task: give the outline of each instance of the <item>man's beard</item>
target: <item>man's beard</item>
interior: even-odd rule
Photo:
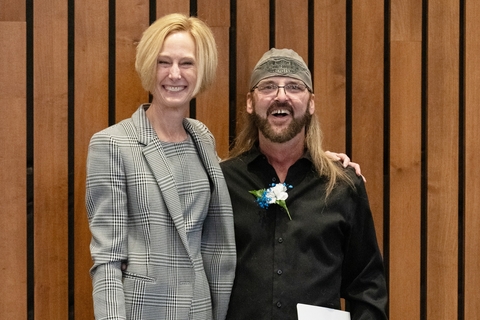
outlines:
[[[307,127],[311,121],[312,115],[306,111],[303,117],[299,118],[292,117],[292,121],[287,128],[278,133],[273,129],[267,118],[262,118],[256,113],[254,108],[252,115],[253,120],[256,126],[265,137],[269,140],[275,143],[283,143],[289,141],[302,131],[302,129]],[[293,108],[287,107],[291,110]]]

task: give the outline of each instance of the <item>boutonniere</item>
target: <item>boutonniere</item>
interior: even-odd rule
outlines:
[[[274,184],[272,183],[269,188],[265,189],[256,190],[248,191],[256,197],[256,201],[261,208],[267,209],[270,204],[276,204],[284,208],[287,213],[290,220],[292,220],[291,216],[287,207],[285,201],[288,197],[287,190],[293,188],[293,186],[283,183]]]

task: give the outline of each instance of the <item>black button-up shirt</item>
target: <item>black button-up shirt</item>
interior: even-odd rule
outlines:
[[[374,226],[363,181],[350,170],[356,189],[340,181],[329,197],[325,200],[326,179],[316,173],[308,154],[290,167],[285,182],[294,188],[289,189],[286,203],[291,215],[290,221],[285,210],[278,205],[272,203],[266,210],[259,207],[254,196],[248,191],[268,188],[271,183],[279,183],[275,170],[258,150],[255,148],[241,156],[221,163],[230,193],[234,214],[238,264],[227,319],[297,319],[296,304],[302,303],[339,309],[341,296],[346,299],[352,320],[363,319],[386,319],[385,310],[387,295],[382,258],[377,243]]]

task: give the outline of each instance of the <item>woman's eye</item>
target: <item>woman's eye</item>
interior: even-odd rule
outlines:
[[[169,64],[170,63],[164,60],[158,60],[158,64],[162,64],[163,65]]]

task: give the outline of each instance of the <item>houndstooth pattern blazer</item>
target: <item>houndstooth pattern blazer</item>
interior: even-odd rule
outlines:
[[[211,186],[211,198],[207,215],[199,224],[203,223],[201,250],[203,262],[193,258],[189,250],[183,215],[177,190],[160,143],[145,114],[148,104],[142,106],[128,119],[95,134],[90,141],[87,163],[86,203],[92,239],[90,247],[93,264],[91,270],[95,319],[225,319],[235,272],[236,257],[232,209],[226,184],[216,155],[214,138],[205,125],[194,119],[184,119],[184,126],[192,137],[209,178]],[[204,304],[192,306],[193,290],[202,290],[206,293]],[[122,271],[122,262],[129,267]],[[206,275],[205,282],[197,280]],[[203,288],[198,288],[200,282]]]

